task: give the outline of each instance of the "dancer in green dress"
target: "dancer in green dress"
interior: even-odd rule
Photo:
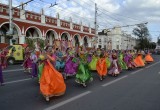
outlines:
[[[109,54],[106,52],[105,56],[106,58],[106,62],[108,70],[109,69],[111,65],[111,62],[109,58]]]
[[[97,58],[94,54],[92,57],[92,60],[89,64],[89,69],[92,70],[96,70],[96,65],[98,60],[98,56]]]
[[[89,69],[89,68],[88,64],[87,59],[84,59],[85,57],[82,58],[81,56],[79,59],[79,63],[78,70],[76,74],[76,82],[83,85],[85,87],[86,87],[86,83],[87,83],[93,80],[93,78]],[[84,53],[83,51],[82,53]]]
[[[123,60],[124,56],[122,52],[120,52],[119,55],[118,62],[121,68],[124,69],[128,69],[127,65],[126,64]]]

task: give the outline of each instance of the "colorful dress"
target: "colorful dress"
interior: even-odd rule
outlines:
[[[38,73],[37,62],[38,58],[37,60],[37,55],[36,54],[32,54],[31,56],[32,64],[32,77],[37,77]]]
[[[59,58],[56,60],[56,62],[55,66],[57,70],[64,69],[65,65],[65,63],[62,57],[63,57],[63,53],[62,52],[58,52],[56,56]]]
[[[113,59],[111,64],[111,68],[108,73],[110,75],[116,76],[120,74],[120,70],[118,66],[118,62],[117,59]]]
[[[43,64],[42,61],[40,61],[38,67],[38,80],[40,83],[40,78],[41,78],[44,66],[44,62]]]
[[[135,68],[136,67],[137,67],[136,63],[134,61],[134,56],[131,54],[127,55],[129,56],[128,64],[128,68],[131,69]]]
[[[93,55],[89,54],[87,56],[87,61],[89,64],[92,60],[92,56]]]
[[[147,53],[145,57],[145,60],[147,63],[152,62],[154,61],[150,53]]]
[[[138,68],[139,67],[144,67],[145,65],[145,64],[142,58],[142,54],[138,54],[136,58],[135,57],[134,61]]]
[[[96,67],[96,68],[101,80],[103,79],[101,78],[107,75],[107,69],[106,58],[102,58],[98,59],[98,61]]]
[[[126,64],[123,60],[123,58],[124,58],[122,53],[119,54],[118,62],[121,68],[124,69],[128,69],[127,65]]]
[[[89,64],[89,69],[92,70],[96,70],[96,66],[98,59],[97,57],[93,56],[92,55],[92,60]]]
[[[65,64],[64,72],[66,76],[71,76],[75,75],[78,69],[78,60],[72,56],[70,56],[67,60]]]
[[[92,81],[93,79],[89,69],[88,64],[84,62],[81,60],[79,64],[77,73],[76,74],[76,82],[82,84],[84,85],[82,86],[86,86],[86,83]]]
[[[48,59],[44,61],[42,62],[44,62],[44,66],[42,74],[40,80],[40,89],[41,93],[45,96],[47,101],[49,101],[49,97],[55,96],[59,96],[64,94],[66,90],[66,85],[63,78],[62,74],[57,71],[53,66]],[[54,61],[54,59],[50,56],[49,55],[47,56],[51,59],[50,60]]]
[[[23,66],[26,72],[27,69],[30,73],[32,71],[30,71],[32,67],[32,61],[30,57],[30,52],[28,51],[29,52],[25,52],[25,60],[23,64]]]
[[[109,55],[110,54],[106,53],[106,63],[108,70],[110,68],[111,62],[110,57],[109,59]]]

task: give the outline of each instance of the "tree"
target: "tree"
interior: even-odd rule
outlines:
[[[155,42],[151,42],[150,45],[149,49],[150,48],[151,49],[155,49],[156,47],[156,43]]]
[[[26,38],[26,44],[28,44],[28,47],[32,49],[36,48],[35,47],[34,42],[34,40],[30,38]]]
[[[137,47],[139,47],[139,49],[143,49],[148,48],[150,47],[151,35],[150,37],[149,31],[145,24],[141,24],[137,25],[137,27],[133,29],[133,34],[138,37],[138,40],[139,42]]]
[[[42,39],[37,39],[37,41],[40,47],[40,49],[44,49],[45,45],[45,41]]]

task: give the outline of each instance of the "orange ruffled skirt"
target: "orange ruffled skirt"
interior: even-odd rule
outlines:
[[[144,67],[145,65],[145,64],[142,58],[142,55],[138,55],[134,60],[135,64],[136,62],[137,67]]]
[[[60,73],[55,69],[54,68],[50,62],[48,61],[46,61],[43,69],[42,75],[40,81],[40,90],[43,95],[46,96],[50,97],[55,96],[59,96],[64,94],[66,90],[66,87],[62,74]]]
[[[97,73],[98,71],[99,76],[106,76],[107,74],[107,68],[106,59],[104,58],[100,58],[97,62],[96,67]]]
[[[145,57],[145,61],[148,62],[153,62],[154,61],[151,55],[149,54],[148,53]]]

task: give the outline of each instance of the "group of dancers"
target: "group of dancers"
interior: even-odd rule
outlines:
[[[102,49],[94,49],[88,50],[84,47],[76,48],[67,48],[64,52],[63,50],[62,52],[60,48],[54,48],[49,46],[39,52],[34,51],[36,50],[30,49],[28,46],[25,50],[25,59],[22,65],[24,68],[24,72],[26,72],[31,73],[31,77],[34,78],[34,77],[38,77],[40,86],[40,91],[42,94],[46,99],[46,101],[49,101],[49,98],[53,96],[59,96],[64,94],[66,90],[66,86],[65,81],[68,77],[75,76],[75,82],[79,84],[82,84],[85,88],[89,82],[93,81],[93,76],[92,71],[97,71],[98,76],[100,80],[104,80],[107,75],[113,76],[115,77],[119,75],[122,71],[123,70],[131,70],[138,67],[144,67],[146,64],[154,61],[150,53],[142,54],[141,51],[127,50],[116,50],[106,51]],[[2,74],[1,72],[0,77],[1,78],[2,78]],[[0,78],[1,83],[3,83],[1,80]]]

